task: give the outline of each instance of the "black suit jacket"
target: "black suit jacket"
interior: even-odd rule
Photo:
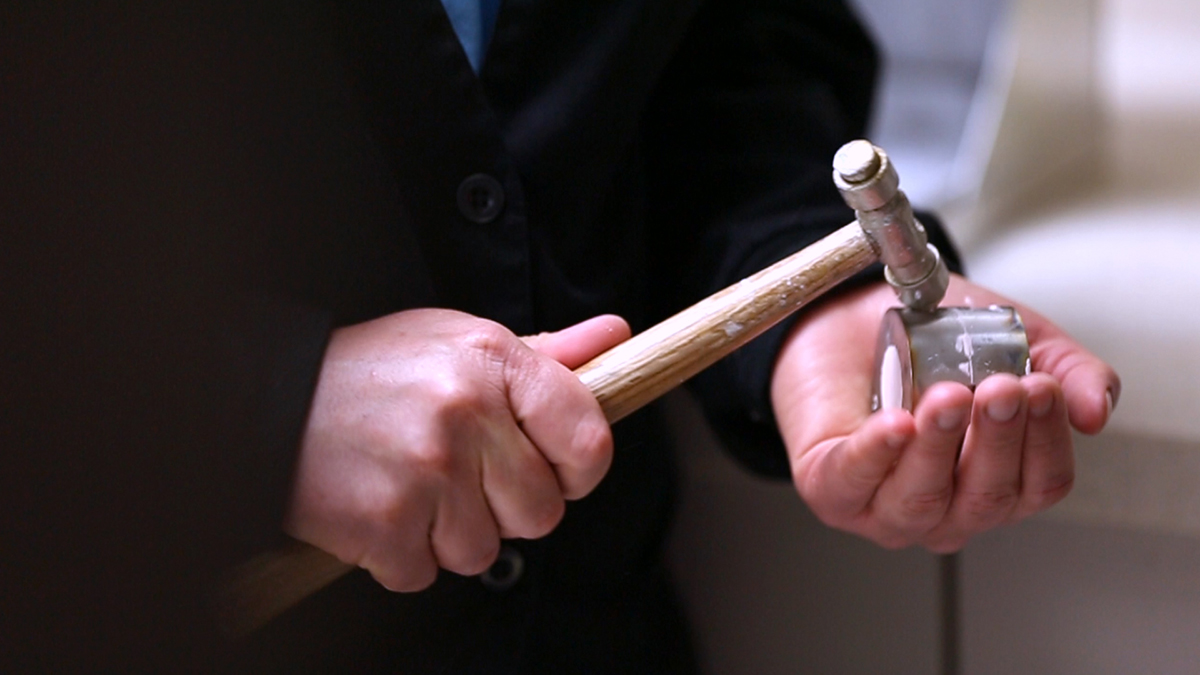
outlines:
[[[231,645],[218,634],[205,605],[213,583],[230,565],[276,543],[293,460],[328,334],[333,328],[415,306],[453,307],[499,321],[519,333],[556,329],[601,312],[619,312],[638,329],[802,247],[852,219],[830,182],[830,159],[841,143],[863,134],[876,65],[871,44],[848,9],[835,0],[704,2],[506,0],[481,74],[471,71],[438,0],[355,2],[93,4],[84,9],[17,3],[0,18],[0,96],[4,237],[4,607],[0,615],[1,657],[20,668],[51,670],[94,665],[131,670],[214,669],[435,672],[667,672],[687,665],[684,636],[657,564],[674,486],[670,457],[653,413],[622,423],[613,471],[593,496],[571,506],[562,527],[542,541],[513,543],[527,564],[522,582],[502,594],[448,573],[426,594],[390,596],[361,573],[338,583],[248,642]],[[714,423],[745,463],[766,472],[787,473],[766,395],[779,329],[710,370],[696,385]]]

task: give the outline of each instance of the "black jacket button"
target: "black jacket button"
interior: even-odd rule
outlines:
[[[496,561],[479,578],[486,588],[495,591],[505,591],[512,588],[522,577],[524,570],[524,559],[520,552],[508,545],[503,545]]]
[[[463,216],[473,222],[480,224],[490,223],[496,219],[503,209],[505,198],[503,187],[497,179],[489,175],[480,173],[469,176],[460,184],[457,194],[458,207]]]

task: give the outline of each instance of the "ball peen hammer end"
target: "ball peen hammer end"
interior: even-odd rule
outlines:
[[[934,310],[945,295],[949,281],[949,273],[937,249],[928,243],[926,232],[916,219],[906,195],[899,188],[899,177],[887,154],[866,140],[857,140],[846,144],[835,154],[833,178],[845,202],[855,211],[858,222],[872,243],[886,267],[885,275],[905,306],[915,310],[928,311]]]

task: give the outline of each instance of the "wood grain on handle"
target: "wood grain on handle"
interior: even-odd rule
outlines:
[[[865,268],[878,259],[870,243],[857,223],[852,223],[799,252],[707,298],[605,352],[574,371],[598,399],[609,421],[615,422],[646,405],[745,344],[847,278]]]
[[[239,638],[254,632],[297,604],[355,568],[323,550],[295,540],[284,548],[263,553],[238,566],[219,587],[216,598],[216,615],[221,628],[230,637]]]
[[[596,396],[608,420],[613,423],[641,408],[740,347],[877,259],[875,251],[857,223],[851,223],[794,255],[707,298],[593,359],[575,372]],[[238,567],[221,587],[217,599],[218,618],[225,630],[234,637],[249,634],[354,568],[320,549],[298,542],[286,549],[265,553]]]

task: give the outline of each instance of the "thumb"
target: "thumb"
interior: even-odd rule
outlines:
[[[572,370],[581,366],[599,354],[628,339],[631,335],[631,330],[625,320],[615,315],[601,315],[558,331],[523,337],[525,344],[536,351],[552,358]]]

